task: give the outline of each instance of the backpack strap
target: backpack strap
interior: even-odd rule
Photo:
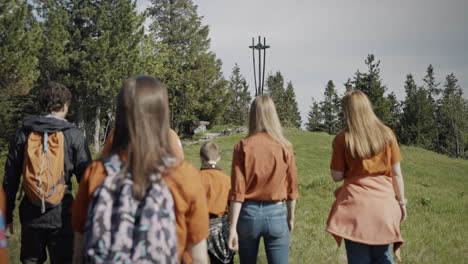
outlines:
[[[113,176],[119,173],[122,169],[123,164],[118,154],[115,154],[108,157],[101,159],[101,161],[104,167],[107,174],[107,176]]]
[[[43,141],[43,153],[46,153],[48,150],[48,132],[44,132]]]
[[[47,150],[48,152],[48,132],[44,132],[43,137],[43,150],[41,154],[40,165],[40,171],[38,177],[37,177],[39,182],[38,185],[38,191],[41,198],[41,213],[45,213],[45,196],[48,194],[43,192],[42,187],[42,179],[41,177],[44,172],[44,159],[49,157],[48,156]],[[50,165],[50,161],[48,158],[49,164],[47,165]],[[46,192],[48,192],[48,188],[47,186]]]

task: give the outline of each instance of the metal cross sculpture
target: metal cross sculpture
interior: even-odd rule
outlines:
[[[252,38],[252,45],[248,47],[252,49],[253,59],[254,79],[256,95],[257,96],[264,93],[264,89],[265,65],[266,51],[267,48],[270,48],[270,46],[266,44],[266,39],[264,36],[263,41],[263,45],[261,42],[261,38],[259,35],[258,40],[258,42],[255,46],[254,42],[254,38]],[[255,62],[255,50],[258,50],[258,86],[257,83],[256,67]],[[263,68],[261,61],[262,57],[261,52],[263,49]]]

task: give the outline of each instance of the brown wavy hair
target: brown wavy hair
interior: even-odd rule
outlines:
[[[164,163],[165,158],[173,156],[169,135],[170,126],[169,121],[169,113],[167,89],[160,80],[154,77],[141,75],[128,78],[124,83],[118,96],[114,139],[111,147],[110,154],[120,154],[123,152],[127,154],[127,158],[124,169],[124,173],[130,173],[133,181],[133,191],[135,199],[142,199],[151,182],[150,175],[161,175],[164,168],[167,164]],[[154,179],[158,181],[162,178]]]
[[[65,104],[70,104],[71,99],[72,95],[69,89],[64,85],[56,82],[52,82],[42,89],[39,98],[39,102],[41,109],[44,113],[49,113],[56,112],[60,111]]]

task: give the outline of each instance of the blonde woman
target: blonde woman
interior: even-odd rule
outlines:
[[[290,239],[290,232],[294,227],[294,214],[296,200],[298,196],[297,173],[292,145],[283,135],[279,119],[272,99],[265,95],[259,95],[251,105],[249,123],[249,135],[236,144],[233,155],[231,179],[230,204],[230,225],[229,246],[231,250],[239,250],[240,263],[256,263],[260,237],[263,237],[268,263],[288,263]]]
[[[331,209],[327,224],[327,231],[333,235],[339,246],[344,238],[349,263],[394,263],[390,247],[393,243],[393,248],[398,259],[400,259],[399,249],[403,242],[400,232],[400,223],[406,219],[406,203],[403,180],[400,165],[402,159],[396,139],[391,129],[385,126],[374,114],[371,103],[365,94],[359,91],[350,91],[342,98],[342,106],[347,128],[335,137],[333,144],[333,151],[331,163],[331,175],[334,181],[344,181],[344,185],[335,191],[336,199]]]

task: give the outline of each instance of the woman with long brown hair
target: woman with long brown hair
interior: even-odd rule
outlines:
[[[290,240],[290,232],[294,227],[294,214],[296,201],[298,194],[297,172],[292,144],[283,135],[280,123],[273,100],[268,95],[259,95],[251,105],[249,121],[249,135],[236,144],[233,155],[231,179],[230,206],[230,225],[229,246],[231,250],[239,250],[240,263],[256,263],[260,238],[263,237],[268,263],[275,263],[284,264],[288,263]]]
[[[144,257],[151,256],[157,258],[164,254],[174,254],[174,247],[169,249],[169,253],[165,250],[170,242],[176,241],[175,250],[175,257],[165,257],[164,263],[176,263],[181,261],[183,254],[185,262],[208,263],[207,255],[206,238],[208,234],[208,211],[203,187],[197,170],[188,162],[175,158],[169,132],[169,114],[167,90],[157,78],[141,75],[127,79],[120,91],[117,104],[115,133],[109,153],[101,159],[94,161],[87,169],[81,180],[79,190],[72,209],[72,226],[76,233],[74,263],[81,263],[82,251],[88,257],[97,250],[83,250],[82,233],[89,234],[88,230],[95,227],[93,221],[89,221],[97,211],[107,210],[104,205],[100,207],[95,193],[106,192],[107,181],[111,176],[124,183],[130,181],[132,201],[128,198],[116,206],[117,210],[112,210],[112,217],[110,221],[113,228],[114,220],[125,221],[130,218],[135,224],[133,231],[116,233],[109,243],[122,243],[132,239],[141,239],[130,244],[139,249],[134,248],[129,250]],[[160,211],[139,211],[134,215],[127,213],[126,204],[132,204],[132,208],[148,208],[141,204],[148,201],[155,204],[162,199],[166,185],[173,199],[162,200]],[[171,235],[171,224],[152,223],[136,226],[143,218],[154,219],[155,215],[168,220],[172,219],[175,230],[176,239],[167,240]],[[155,241],[159,243],[158,250],[149,250],[143,246],[156,239],[166,239],[166,242]],[[97,256],[105,259],[109,258],[114,261],[126,254],[119,251],[115,254]],[[156,226],[167,228],[156,234],[146,232],[142,238],[141,233]],[[120,200],[123,196],[114,196],[115,200]],[[118,174],[108,175],[117,169]],[[85,249],[90,242],[85,240]],[[122,166],[107,166],[115,165],[115,161]],[[161,193],[157,198],[152,194]],[[101,231],[100,225],[95,229]],[[190,257],[185,260],[187,253]],[[165,208],[172,208],[173,212]],[[105,252],[110,252],[107,247]],[[104,216],[111,214],[107,212]]]
[[[339,246],[343,238],[345,241],[348,263],[394,263],[390,247],[393,243],[393,248],[398,259],[400,258],[399,249],[403,242],[400,232],[400,223],[406,219],[406,203],[403,180],[400,165],[402,159],[396,138],[391,129],[384,125],[373,112],[372,106],[366,95],[359,91],[350,91],[342,98],[342,108],[346,123],[346,129],[338,134],[333,141],[333,152],[331,162],[331,175],[334,181],[344,181],[343,185],[335,191],[336,199],[331,209],[327,224],[327,231],[333,235]]]

